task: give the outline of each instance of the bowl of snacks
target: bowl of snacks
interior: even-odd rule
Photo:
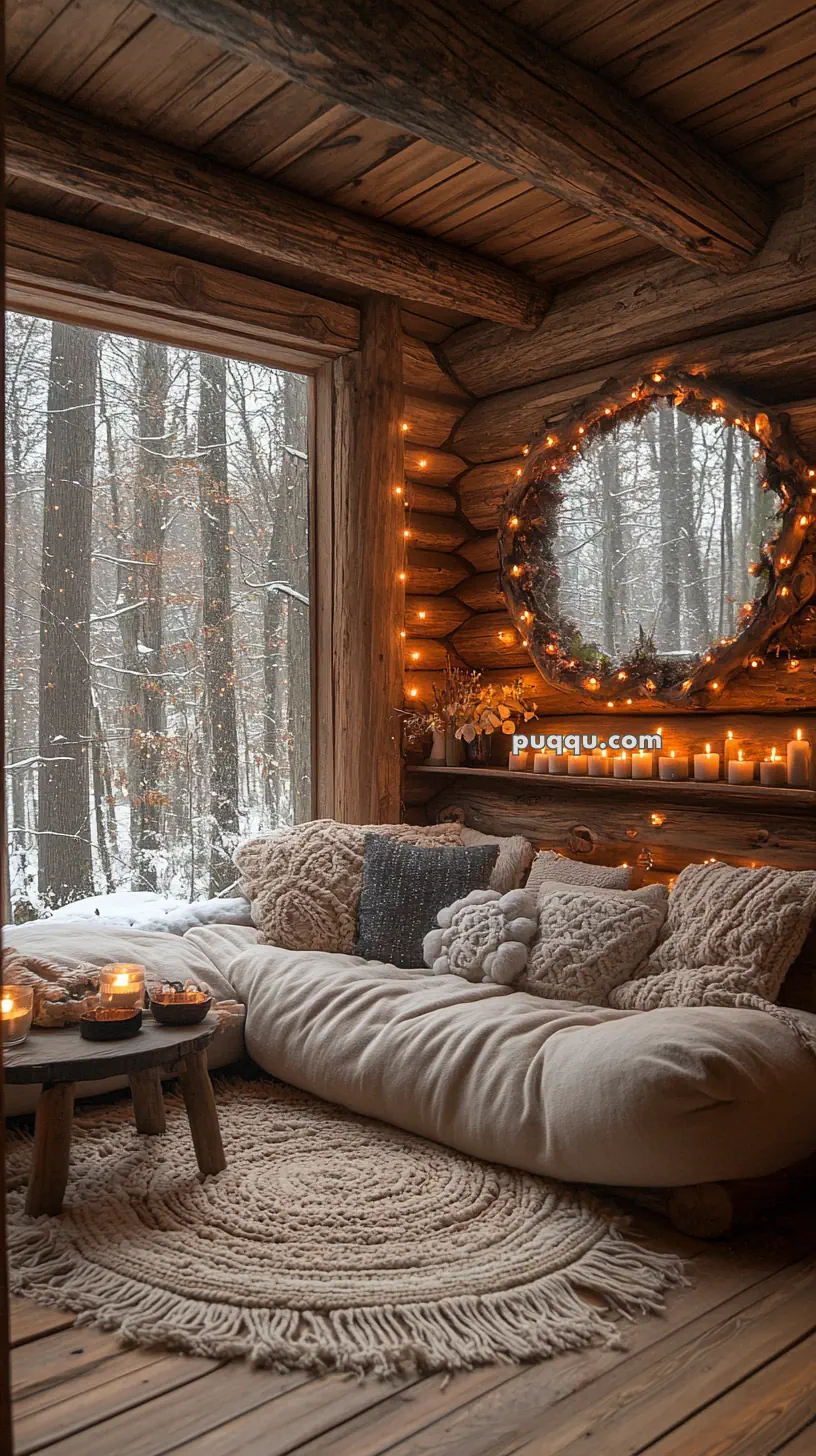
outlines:
[[[195,982],[166,982],[150,992],[150,1011],[157,1022],[169,1025],[195,1025],[204,1020],[212,1005],[212,996],[210,992],[199,987]]]

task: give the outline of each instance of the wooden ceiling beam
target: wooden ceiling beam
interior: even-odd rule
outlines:
[[[660,121],[609,82],[589,72],[478,0],[273,0],[152,0],[154,10],[225,48],[363,112],[496,167],[600,216],[614,219],[680,255],[727,273],[739,269],[754,254],[767,232],[774,211],[769,198],[702,143]]]
[[[364,288],[418,302],[439,305],[522,329],[537,325],[550,299],[540,286],[506,268],[453,247],[376,220],[365,218],[222,166],[207,159],[75,111],[38,94],[10,88],[6,92],[5,119],[6,170],[11,174],[212,237]]]

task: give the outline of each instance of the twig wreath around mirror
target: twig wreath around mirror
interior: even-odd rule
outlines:
[[[715,702],[728,681],[741,671],[759,667],[774,636],[816,593],[816,471],[805,459],[784,415],[779,416],[702,375],[657,372],[628,383],[610,380],[528,448],[527,467],[505,500],[500,514],[499,551],[501,581],[513,621],[538,670],[549,684],[570,691],[575,704],[612,705],[664,702],[704,708]],[[733,630],[692,654],[659,652],[650,633],[642,629],[617,662],[595,643],[584,638],[576,622],[559,609],[561,581],[556,545],[561,509],[570,489],[570,476],[593,444],[615,435],[619,427],[672,406],[705,433],[709,420],[742,433],[741,450],[758,474],[758,487],[773,494],[775,509],[766,534],[774,538],[757,541],[756,559],[746,566],[748,575],[757,579],[752,600],[732,608]],[[604,535],[603,522],[595,535]]]

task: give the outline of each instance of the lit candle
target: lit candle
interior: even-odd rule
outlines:
[[[741,759],[741,754],[738,741],[736,740],[732,730],[727,731],[724,747],[724,758],[725,772],[727,777],[728,768],[731,762],[735,760]]]
[[[549,753],[545,752],[535,752],[533,769],[535,774],[547,774],[549,771]]]
[[[588,771],[587,767],[588,763],[588,759],[587,755],[580,754],[578,755],[570,755],[568,759],[568,775],[582,775],[586,776]]]
[[[734,785],[748,785],[753,782],[755,771],[755,760],[743,760],[743,751],[739,749],[736,756],[729,761],[727,769],[728,783]]]
[[[669,757],[660,757],[658,766],[660,779],[664,781],[685,781],[688,777],[688,757],[677,758],[675,750],[671,750]]]
[[[592,754],[588,761],[588,776],[597,777],[604,777],[609,775],[611,763],[607,755],[606,749]]]
[[[787,758],[787,779],[789,787],[802,788],[810,788],[812,780],[812,751],[810,742],[803,738],[802,730],[798,728],[795,740],[788,741],[786,754]]]
[[[786,765],[778,755],[775,746],[771,749],[769,758],[760,762],[760,781],[763,786],[770,787],[784,787],[786,783]]]
[[[143,965],[132,963],[109,964],[100,970],[100,1000],[102,1005],[119,1009],[128,1009],[141,1008],[144,1001],[145,970]]]
[[[653,776],[653,755],[651,751],[639,751],[632,754],[632,779],[651,779]]]
[[[625,751],[618,757],[614,758],[613,763],[613,776],[616,778],[631,778],[631,763]]]
[[[711,743],[706,743],[704,753],[694,753],[694,781],[707,782],[717,781],[719,777],[719,754],[711,752]]]
[[[12,984],[2,986],[0,993],[0,1039],[4,1045],[11,1046],[24,1041],[30,1029],[33,1015],[33,987]]]
[[[564,775],[568,773],[568,767],[567,767],[569,755],[565,753],[556,753],[552,752],[548,755],[549,759],[549,773],[552,775]]]

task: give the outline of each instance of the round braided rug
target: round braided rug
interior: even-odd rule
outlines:
[[[97,1324],[137,1344],[160,1344],[216,1358],[247,1356],[256,1363],[283,1368],[373,1370],[385,1375],[414,1365],[424,1369],[457,1369],[501,1359],[539,1358],[619,1337],[618,1315],[660,1311],[665,1287],[683,1281],[680,1261],[635,1246],[588,1194],[505,1167],[490,1165],[273,1082],[224,1079],[215,1086],[228,1167],[216,1177],[199,1180],[182,1100],[167,1094],[168,1130],[161,1138],[136,1134],[129,1101],[77,1113],[65,1209],[58,1218],[30,1219],[22,1211],[31,1140],[10,1140],[10,1258],[14,1291],[79,1313],[80,1322]]]

